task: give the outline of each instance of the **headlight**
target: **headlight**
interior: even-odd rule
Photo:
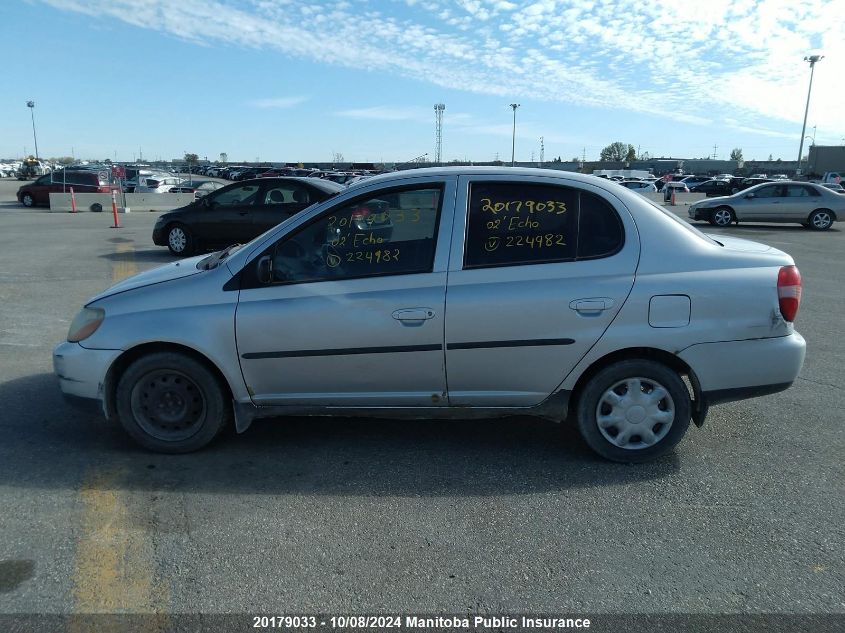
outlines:
[[[76,316],[73,320],[70,326],[67,338],[67,342],[78,342],[86,339],[92,335],[99,327],[103,321],[105,316],[105,311],[100,308],[92,308],[84,307]]]

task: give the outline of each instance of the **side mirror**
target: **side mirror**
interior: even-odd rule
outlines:
[[[264,256],[259,259],[257,263],[257,276],[260,283],[267,284],[271,283],[273,279],[273,262],[271,256]]]

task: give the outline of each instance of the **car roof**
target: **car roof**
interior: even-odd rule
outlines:
[[[232,184],[243,186],[243,185],[252,183],[256,184],[277,183],[286,183],[297,182],[315,187],[329,193],[335,193],[347,189],[340,184],[325,180],[312,178],[291,176],[273,176],[273,177],[246,179]]]

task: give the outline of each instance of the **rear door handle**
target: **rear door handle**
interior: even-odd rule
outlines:
[[[580,313],[598,313],[612,308],[614,304],[614,300],[610,298],[589,298],[574,300],[569,304],[570,308]]]
[[[393,318],[400,321],[422,321],[432,319],[435,315],[434,311],[429,308],[413,308],[411,309],[403,309],[397,310],[392,313]]]

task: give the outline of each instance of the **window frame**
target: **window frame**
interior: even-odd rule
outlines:
[[[615,206],[606,198],[575,183],[528,181],[522,184],[543,187],[555,187],[573,190],[577,196],[577,216],[575,222],[575,238],[574,253],[572,257],[563,259],[557,258],[553,259],[518,262],[491,263],[467,266],[467,259],[471,207],[473,185],[477,183],[492,184],[518,184],[524,181],[507,178],[475,178],[468,181],[466,200],[464,232],[460,270],[466,271],[499,268],[559,264],[602,259],[612,257],[622,251],[626,243],[627,235],[625,224]],[[581,240],[581,197],[584,193],[594,196],[607,206],[611,210],[620,230],[621,239],[614,250],[604,254],[578,257],[578,252]]]
[[[312,218],[273,240],[253,255],[251,254],[249,260],[241,271],[241,290],[257,288],[265,288],[320,283],[342,282],[354,280],[411,275],[430,274],[434,272],[438,251],[438,243],[440,236],[444,206],[448,189],[448,182],[441,180],[419,182],[411,182],[384,188],[371,189],[356,196],[337,201]],[[295,237],[342,208],[354,205],[366,200],[377,199],[379,196],[424,189],[435,189],[439,191],[438,206],[436,211],[434,229],[431,237],[432,249],[430,261],[426,270],[413,272],[383,272],[305,281],[272,281],[266,284],[257,279],[257,263],[265,257],[272,256],[277,244]]]

